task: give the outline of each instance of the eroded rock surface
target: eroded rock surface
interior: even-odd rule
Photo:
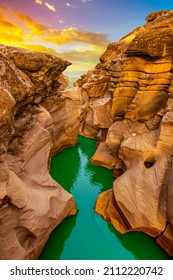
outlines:
[[[90,137],[94,137],[98,139],[99,146],[91,162],[113,169],[114,176],[117,177],[112,190],[101,194],[96,202],[96,211],[115,226],[122,233],[133,230],[143,231],[154,237],[167,253],[173,256],[173,218],[172,198],[173,194],[172,175],[173,135],[173,52],[173,11],[163,11],[150,14],[147,18],[147,23],[133,31],[118,42],[110,44],[100,60],[99,64],[74,84],[83,100],[83,116],[81,130],[81,134]]]
[[[74,106],[74,101],[70,96],[66,96],[63,92],[67,82],[65,77],[61,74],[70,63],[64,60],[45,54],[28,51],[0,45],[0,62],[1,66],[0,77],[0,187],[0,259],[36,259],[39,255],[49,236],[53,229],[66,217],[76,213],[76,209],[73,196],[66,191],[50,177],[49,173],[50,155],[66,146],[75,144],[77,140],[79,119],[78,105]]]
[[[0,259],[34,259],[38,257],[51,231],[67,216],[76,213],[74,201],[72,196],[61,188],[49,175],[49,168],[50,156],[63,148],[76,143],[78,134],[98,139],[98,148],[91,161],[96,164],[112,169],[116,179],[111,190],[101,193],[97,201],[95,209],[105,219],[110,222],[122,233],[134,230],[142,231],[154,237],[167,253],[173,256],[173,210],[172,206],[173,190],[172,184],[173,176],[172,164],[173,146],[173,81],[172,77],[173,69],[173,11],[163,11],[150,14],[145,25],[136,29],[116,43],[111,43],[100,59],[100,63],[77,81],[71,89],[65,90],[67,79],[61,74],[70,63],[52,56],[4,46],[0,45],[0,62],[1,66],[0,77],[0,222]]]

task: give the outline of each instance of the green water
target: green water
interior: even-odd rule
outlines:
[[[151,237],[139,232],[133,232],[122,235],[115,230],[112,225],[107,223],[98,215],[94,211],[94,205],[99,193],[110,188],[114,179],[112,176],[112,171],[105,168],[92,165],[89,161],[95,150],[96,141],[79,136],[79,142],[76,146],[65,149],[52,158],[51,167],[51,176],[68,191],[74,195],[78,210],[77,215],[65,219],[52,233],[39,259],[46,260],[107,260],[154,259],[170,259],[168,255],[159,247]]]

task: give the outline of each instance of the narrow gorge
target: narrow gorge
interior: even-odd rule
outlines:
[[[80,78],[70,89],[66,89],[69,80],[62,73],[71,63],[47,54],[34,52],[22,49],[0,45],[0,59],[1,63],[0,82],[0,198],[0,259],[37,259],[54,228],[70,215],[75,215],[77,210],[73,196],[52,179],[49,172],[51,156],[63,149],[76,144],[79,135],[97,140],[97,150],[91,159],[92,163],[113,170],[113,175],[116,179],[110,189],[100,194],[95,205],[95,211],[116,228],[121,233],[133,231],[142,231],[153,237],[166,253],[173,257],[173,212],[172,208],[173,190],[172,184],[173,172],[172,166],[173,142],[173,11],[160,11],[148,15],[146,24],[136,29],[116,43],[111,43],[101,57],[98,65]]]

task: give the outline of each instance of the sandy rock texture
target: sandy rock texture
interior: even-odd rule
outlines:
[[[146,19],[146,24],[136,29],[116,43],[111,43],[100,59],[100,63],[74,84],[83,100],[83,116],[80,134],[98,139],[98,149],[91,159],[93,163],[113,169],[113,173],[116,178],[112,190],[102,193],[99,197],[96,204],[96,212],[102,215],[106,220],[110,222],[122,233],[134,230],[142,231],[154,237],[167,253],[173,256],[173,171],[172,167],[173,149],[173,43],[173,11],[161,11],[150,14]]]
[[[77,124],[79,123],[77,111],[78,105],[76,105],[73,113],[72,108],[75,101],[71,97],[63,95],[63,90],[67,83],[67,79],[61,74],[70,63],[61,59],[46,54],[33,52],[0,45],[0,62],[1,66],[0,75],[0,180],[0,259],[36,259],[39,255],[49,236],[53,229],[66,217],[76,213],[76,209],[73,196],[65,191],[62,187],[53,180],[49,174],[50,157],[52,153],[68,145],[73,145],[77,140],[78,131]]]

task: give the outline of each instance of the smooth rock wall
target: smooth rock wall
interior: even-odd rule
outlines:
[[[70,97],[63,96],[63,90],[67,83],[67,79],[61,74],[70,63],[61,59],[46,54],[27,51],[22,49],[18,49],[1,45],[0,48],[0,62],[1,66],[0,79],[0,188],[0,259],[37,259],[53,229],[65,218],[76,213],[76,206],[72,195],[67,192],[57,183],[52,179],[49,173],[50,161],[51,154],[68,145],[73,145],[77,142],[78,130],[78,113],[74,114],[72,110],[75,101]]]
[[[80,95],[86,97],[82,108],[83,115],[80,133],[85,136],[98,139],[98,147],[91,160],[95,164],[113,169],[113,175],[117,178],[111,191],[103,192],[98,198],[95,209],[105,219],[113,224],[120,232],[124,233],[133,230],[143,231],[154,237],[167,253],[173,256],[173,243],[172,172],[173,138],[173,53],[173,34],[172,30],[173,20],[173,11],[161,11],[150,14],[145,25],[136,29],[116,43],[111,43],[100,59],[100,63],[74,84]]]

